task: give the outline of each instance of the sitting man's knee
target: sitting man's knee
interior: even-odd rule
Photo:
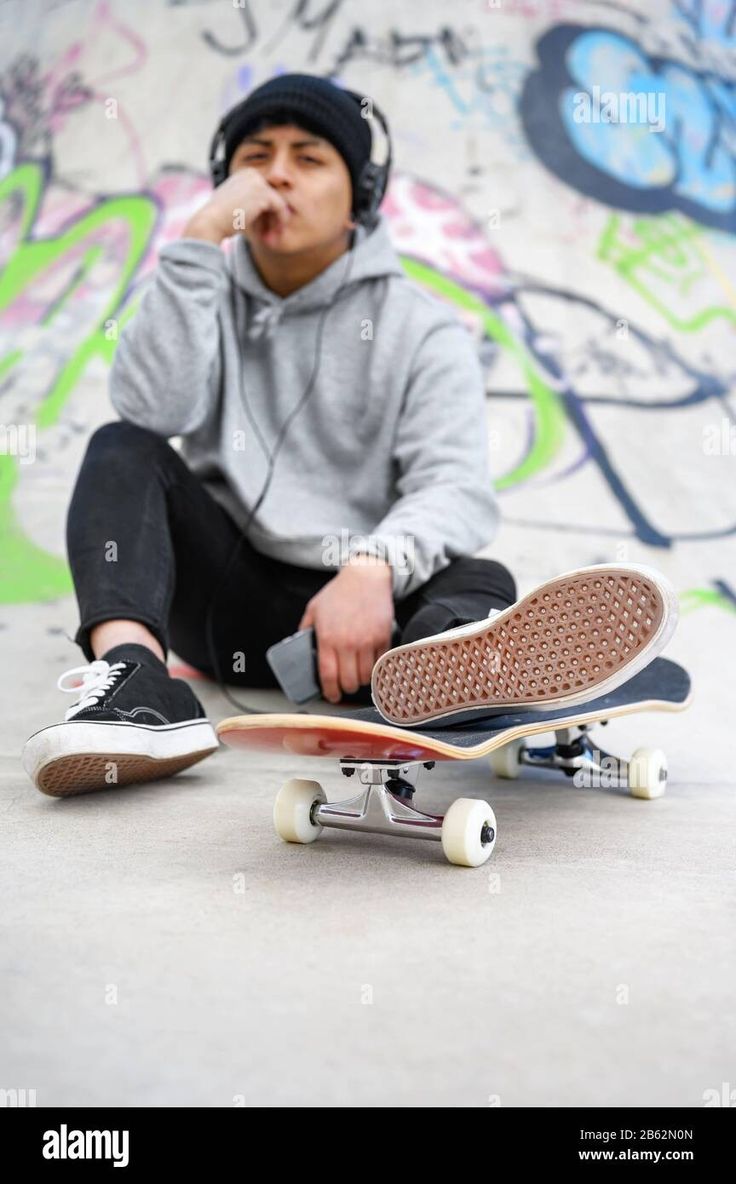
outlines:
[[[494,575],[499,585],[508,595],[510,603],[514,603],[518,597],[516,582],[512,574],[504,564],[494,560],[487,561],[493,565]]]
[[[97,428],[88,441],[88,448],[96,452],[101,450],[117,452],[123,449],[132,448],[138,450],[144,447],[156,448],[168,443],[163,437],[143,427],[123,420],[115,420],[107,423]]]
[[[454,559],[453,563],[464,569],[492,574],[501,578],[505,578],[513,582],[513,578],[509,570],[504,564],[497,560],[492,558],[480,556],[465,556]]]
[[[515,603],[517,596],[517,589],[514,577],[505,565],[494,559],[482,557],[461,557],[453,561],[453,568],[455,572],[467,576],[469,583],[480,584],[494,595],[508,599],[509,604]]]

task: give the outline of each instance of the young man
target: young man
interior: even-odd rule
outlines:
[[[225,125],[225,178],[176,242],[163,247],[156,275],[118,345],[111,375],[110,398],[121,419],[101,427],[89,441],[69,509],[66,541],[81,616],[76,640],[88,660],[79,700],[60,723],[31,736],[24,751],[24,768],[45,793],[72,793],[171,774],[211,753],[218,743],[203,708],[187,683],[169,677],[165,663],[170,644],[192,666],[237,685],[275,686],[265,653],[269,646],[309,624],[315,629],[321,690],[331,702],[356,693],[366,701],[373,671],[375,703],[410,724],[477,705],[450,686],[430,710],[405,675],[407,649],[419,658],[458,644],[450,630],[469,625],[487,640],[516,599],[514,579],[499,561],[472,557],[495,536],[499,516],[488,463],[483,377],[471,339],[455,314],[406,278],[381,217],[373,227],[365,216],[363,185],[373,137],[357,96],[310,75],[281,75],[262,85],[228,115]],[[493,686],[486,682],[483,702],[493,702]],[[391,651],[394,622],[401,645]],[[181,436],[181,454],[167,442]]]

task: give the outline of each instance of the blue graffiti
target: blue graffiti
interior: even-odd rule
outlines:
[[[736,0],[674,0],[673,6],[675,13],[685,21],[699,41],[714,42],[726,48],[736,48]]]
[[[698,222],[730,232],[736,232],[736,84],[711,73],[698,73],[687,65],[647,55],[632,39],[613,30],[560,24],[543,35],[537,45],[539,68],[527,77],[520,99],[520,114],[529,143],[548,169],[581,192],[616,208],[652,213],[678,208]]]
[[[504,134],[509,141],[518,141],[520,149],[526,151],[524,144],[508,116],[513,111],[525,72],[525,66],[511,57],[507,46],[473,46],[456,61],[446,62],[434,46],[430,47],[424,57],[412,64],[409,71],[415,80],[421,76],[428,77],[431,83],[443,91],[457,116],[450,125],[453,130],[468,128],[467,120],[474,119]]]

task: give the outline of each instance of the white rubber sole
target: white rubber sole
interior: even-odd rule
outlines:
[[[162,727],[143,726],[127,723],[95,723],[71,720],[45,728],[32,735],[23,747],[22,762],[25,771],[40,791],[52,796],[67,796],[167,777],[207,757],[220,746],[209,720],[196,719]]]
[[[604,695],[629,680],[663,649],[676,629],[680,606],[674,588],[662,573],[645,565],[601,564],[572,570],[549,580],[488,621],[470,624],[388,650],[374,665],[371,682],[373,702],[386,721],[407,728],[440,719],[459,724],[495,709],[521,708],[540,712],[575,705]]]

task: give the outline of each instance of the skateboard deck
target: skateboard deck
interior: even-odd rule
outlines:
[[[688,705],[691,693],[689,674],[672,660],[657,658],[628,682],[599,698],[571,707],[547,711],[499,711],[478,718],[477,722],[445,727],[406,729],[388,724],[374,708],[363,708],[344,715],[273,713],[232,717],[221,721],[216,730],[219,737],[228,746],[296,755],[397,761],[466,760],[481,758],[516,739],[582,724],[590,724],[640,711],[680,711]]]
[[[608,694],[573,707],[539,711],[496,709],[471,724],[406,730],[389,724],[371,707],[340,715],[266,713],[226,718],[215,729],[226,746],[299,756],[337,759],[341,774],[356,779],[361,789],[351,800],[329,803],[319,782],[294,777],[281,787],[274,806],[274,822],[278,835],[287,842],[312,843],[327,827],[441,841],[446,858],[455,865],[477,867],[489,859],[497,837],[496,815],[487,801],[471,798],[456,798],[444,816],[418,811],[412,804],[420,769],[432,770],[437,762],[488,757],[497,776],[517,778],[522,765],[556,769],[583,786],[626,788],[634,798],[658,798],[665,792],[667,773],[665,754],[659,749],[639,748],[628,763],[593,746],[587,730],[612,718],[645,711],[679,711],[687,707],[692,696],[688,672],[672,661],[658,657],[629,681]],[[554,731],[554,745],[532,748],[525,742],[530,736]]]

